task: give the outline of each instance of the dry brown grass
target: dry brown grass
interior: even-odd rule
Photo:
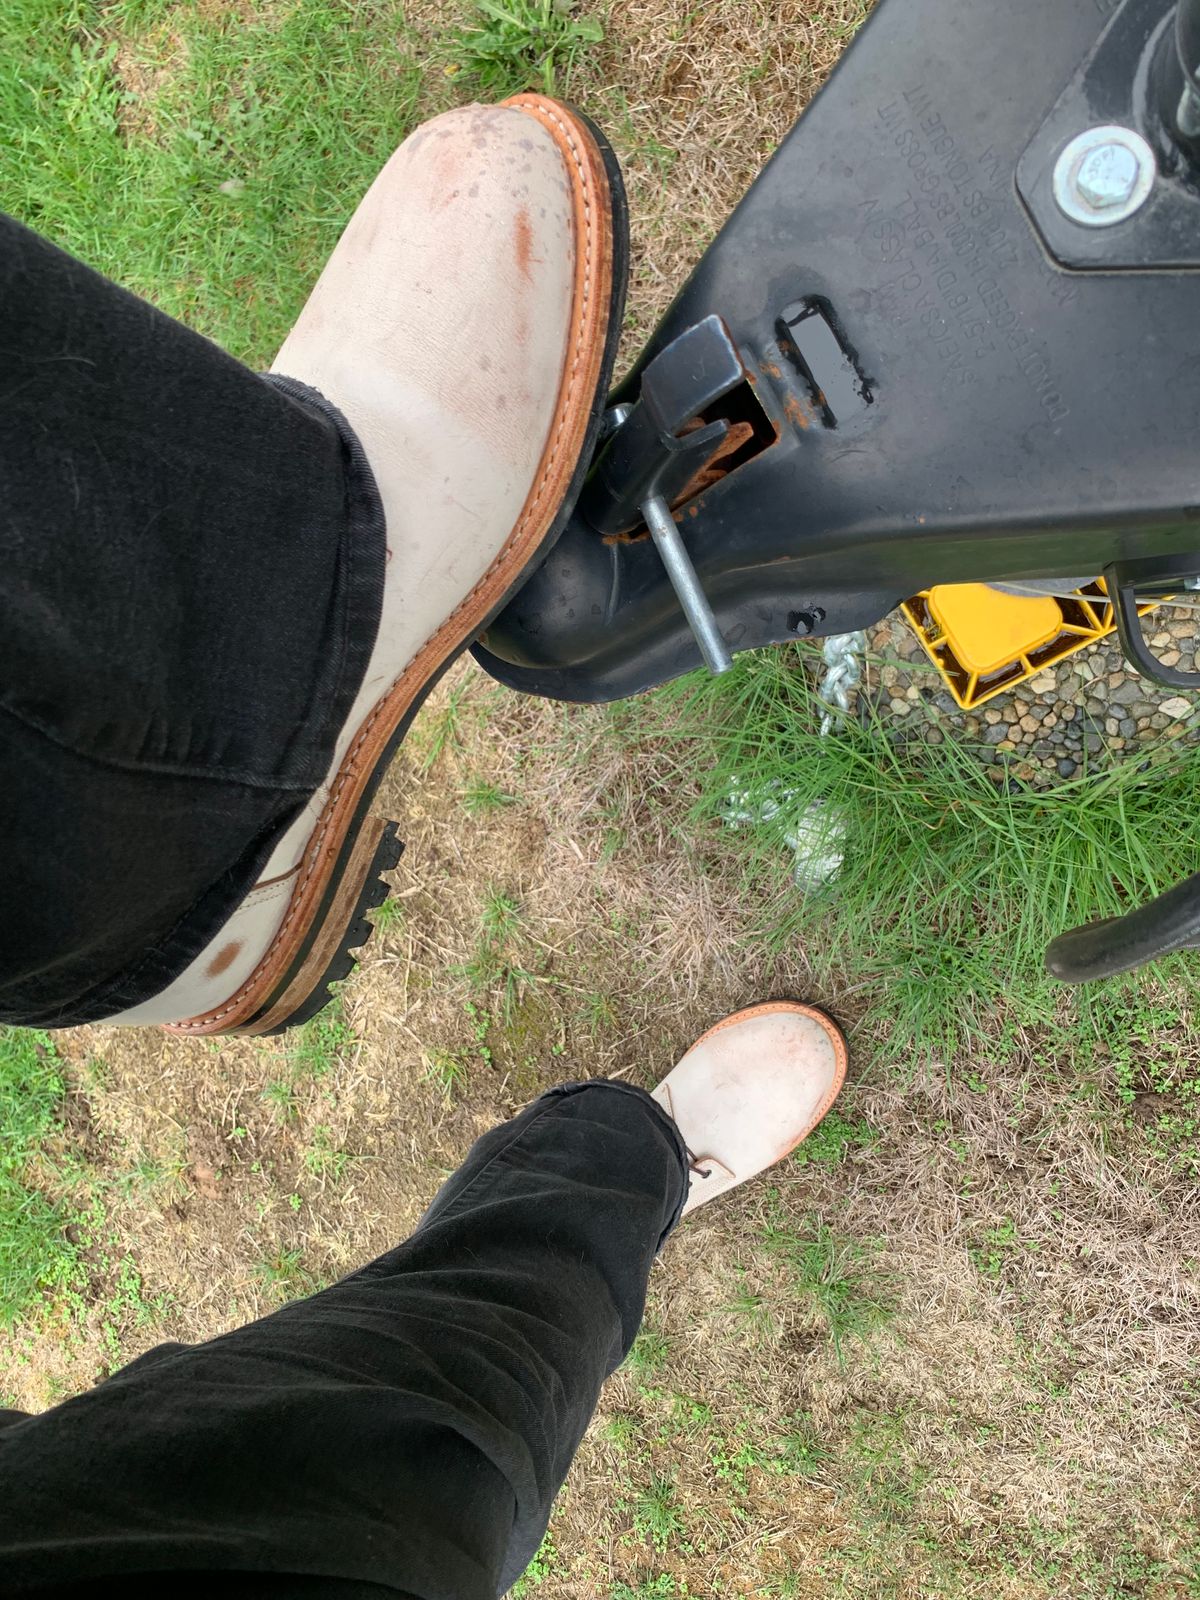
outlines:
[[[872,1137],[837,1166],[792,1166],[699,1218],[673,1242],[652,1280],[649,1323],[667,1342],[662,1366],[614,1379],[555,1518],[556,1561],[539,1594],[607,1600],[614,1587],[671,1572],[696,1596],[782,1592],[804,1595],[1052,1595],[1056,1561],[1083,1592],[1183,1596],[1194,1476],[1200,1202],[1135,1147],[1115,1143],[1112,1110],[1037,1055],[1034,1041],[942,1071],[893,1060],[836,994],[819,996],[847,1021],[860,1067],[840,1110]],[[135,1251],[148,1296],[170,1297],[165,1316],[121,1330],[125,1357],[160,1339],[209,1336],[371,1256],[403,1234],[475,1136],[554,1080],[606,1071],[651,1084],[695,1033],[728,1008],[762,993],[810,992],[802,949],[772,964],[748,936],[756,910],[738,897],[735,871],[689,832],[687,777],[605,712],[573,711],[509,697],[466,666],[440,688],[389,779],[383,802],[409,843],[394,886],[403,914],[372,942],[343,999],[354,1037],[326,1077],[299,1082],[290,1114],[263,1098],[286,1068],[287,1041],[205,1043],[95,1028],[64,1037],[96,1161],[114,1176],[145,1152],[178,1175],[114,1201],[114,1220]],[[80,1344],[40,1343],[9,1385],[34,1406],[88,1381],[108,1358],[100,1325]],[[802,1247],[819,1235],[848,1250],[849,1323],[840,1358],[807,1270],[766,1242],[773,1227]],[[495,967],[482,987],[462,972],[477,952],[485,896],[498,888],[520,908],[502,955],[529,973],[503,1021],[504,984]],[[660,1552],[636,1533],[638,1504],[655,1472],[672,1474],[685,1531]],[[798,1477],[771,1468],[797,1413],[828,1453]],[[323,1143],[350,1156],[341,1177],[311,1171],[305,1157]],[[472,817],[463,800],[484,779],[513,801]],[[1144,1576],[1128,1591],[1103,1589],[1115,1551]],[[429,1070],[440,1054],[461,1061],[464,1075],[448,1094]],[[605,1432],[613,1415],[632,1419],[617,1444]]]
[[[601,120],[621,156],[629,192],[633,240],[633,269],[629,309],[630,355],[664,309],[707,244],[832,67],[866,10],[863,0],[831,0],[818,6],[758,0],[739,5],[683,0],[632,0],[610,7],[608,40],[594,71],[572,88],[582,104]]]

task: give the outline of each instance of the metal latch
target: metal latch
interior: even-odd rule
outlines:
[[[644,521],[707,665],[713,673],[725,672],[733,661],[670,508],[720,451],[730,431],[730,422],[720,418],[682,431],[718,400],[745,380],[746,374],[730,335],[718,315],[711,315],[676,337],[645,367],[637,404],[614,407],[609,415],[612,430],[581,498],[580,509],[587,521],[603,535],[613,536],[630,532]]]

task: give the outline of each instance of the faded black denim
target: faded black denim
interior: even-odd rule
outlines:
[[[385,551],[383,511],[367,461],[345,420],[312,389],[255,374],[216,347],[11,220],[0,216],[0,1020],[49,1027],[87,1021],[131,1006],[164,988],[213,937],[329,766],[337,735],[361,683],[380,619]]]

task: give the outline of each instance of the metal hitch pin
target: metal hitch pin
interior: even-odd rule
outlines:
[[[705,664],[715,676],[732,668],[732,657],[666,500],[662,495],[652,495],[640,508],[648,529],[688,623],[695,637]],[[617,405],[609,411],[610,428],[614,429],[626,420],[632,409],[630,405]]]

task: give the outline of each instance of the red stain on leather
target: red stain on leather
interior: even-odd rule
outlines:
[[[206,968],[206,975],[211,978],[217,977],[231,965],[241,950],[241,941],[232,941],[221,948],[216,954]]]
[[[532,258],[533,233],[530,219],[527,209],[523,207],[518,210],[515,221],[515,230],[516,258],[519,271],[527,281],[532,282],[530,266]]]

